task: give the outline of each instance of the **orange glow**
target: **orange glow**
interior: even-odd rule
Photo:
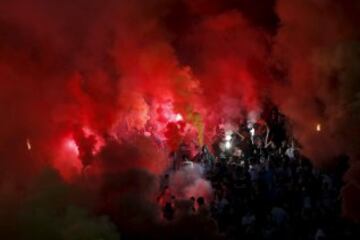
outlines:
[[[321,132],[322,128],[321,129],[321,125],[319,122],[316,126],[316,130],[317,132]]]
[[[28,150],[30,151],[32,148],[31,143],[29,139],[26,139],[26,145]]]

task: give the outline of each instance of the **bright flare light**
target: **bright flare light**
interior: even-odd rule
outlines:
[[[182,115],[179,113],[177,115],[176,113],[175,120],[178,122],[183,120],[183,119]]]
[[[231,142],[230,141],[226,141],[225,143],[225,147],[226,149],[230,149],[231,147]]]
[[[29,139],[26,139],[26,145],[28,150],[30,151],[32,148],[31,143]]]
[[[67,149],[74,153],[78,156],[79,156],[79,150],[77,145],[74,139],[68,139],[67,141],[66,139],[65,145]]]
[[[317,132],[321,132],[321,125],[319,122],[316,126],[316,130]]]

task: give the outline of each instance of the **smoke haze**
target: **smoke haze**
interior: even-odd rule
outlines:
[[[336,164],[333,159],[343,153],[349,155],[351,166],[346,176],[343,194],[345,215],[356,219],[360,218],[360,211],[354,198],[360,195],[359,153],[360,87],[360,47],[358,26],[360,5],[357,0],[263,0],[256,3],[246,0],[237,1],[189,0],[126,0],[122,1],[110,0],[0,0],[0,194],[12,199],[19,194],[29,196],[42,189],[39,183],[33,190],[29,185],[49,168],[55,169],[56,181],[69,187],[77,186],[92,200],[90,205],[73,209],[65,203],[60,209],[68,209],[62,217],[65,235],[74,231],[66,220],[73,213],[83,229],[96,224],[95,235],[105,232],[110,240],[118,236],[111,222],[98,216],[106,213],[121,230],[128,229],[129,233],[156,231],[149,228],[162,228],[159,210],[155,202],[159,183],[157,177],[170,167],[167,155],[183,141],[195,142],[199,145],[209,143],[216,125],[223,120],[233,122],[247,118],[247,113],[261,114],[264,102],[270,100],[290,119],[292,131],[303,147],[303,153],[319,166],[325,167]],[[50,206],[39,218],[39,222],[56,218],[48,212],[59,206]],[[195,188],[210,192],[208,182],[198,182]],[[19,201],[24,205],[24,214],[31,210],[31,203]],[[194,190],[190,185],[183,196],[189,197]],[[172,228],[177,229],[185,223],[180,220]],[[321,123],[322,131],[316,132],[316,125]],[[4,213],[4,220],[14,214]],[[25,228],[31,228],[26,221]]]

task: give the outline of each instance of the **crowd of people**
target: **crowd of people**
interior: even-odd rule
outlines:
[[[357,230],[353,224],[342,218],[341,213],[341,203],[342,171],[315,168],[309,160],[301,154],[301,147],[291,135],[288,129],[286,119],[283,115],[274,110],[268,118],[249,125],[248,123],[241,125],[239,129],[229,132],[220,127],[211,148],[204,146],[191,161],[200,164],[205,172],[205,177],[211,184],[213,196],[209,199],[191,197],[193,214],[205,215],[215,220],[221,234],[227,239],[354,239],[357,235]],[[164,219],[171,222],[176,218],[177,210],[175,195],[162,205]],[[168,190],[166,184],[162,186],[161,191]],[[188,161],[187,156],[183,155],[184,161]]]

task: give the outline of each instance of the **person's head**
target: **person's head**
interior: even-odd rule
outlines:
[[[263,144],[263,142],[261,138],[259,137],[255,137],[254,142],[255,147],[260,148],[262,148]]]
[[[200,208],[200,206],[203,206],[205,205],[205,201],[203,197],[199,197],[197,198],[197,202]]]
[[[172,206],[171,203],[167,202],[165,205],[164,210],[172,210]]]

